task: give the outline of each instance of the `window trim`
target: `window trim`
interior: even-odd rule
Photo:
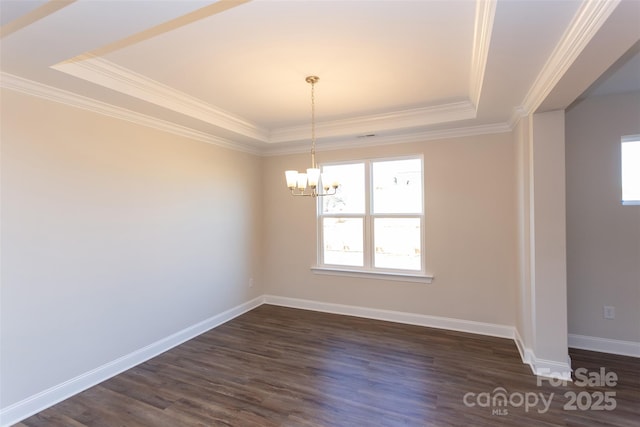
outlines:
[[[338,214],[323,214],[323,198],[318,198],[316,208],[317,241],[316,254],[316,264],[311,267],[311,271],[316,274],[332,275],[389,280],[408,282],[431,283],[435,277],[426,270],[425,203],[424,156],[419,154],[403,156],[379,157],[322,163],[320,167],[328,166],[354,164],[364,164],[365,206],[365,212],[361,214],[344,213]],[[414,214],[373,214],[372,188],[373,163],[384,161],[410,160],[418,159],[421,164],[421,177],[422,189],[421,200],[422,204],[420,213]],[[420,222],[420,237],[421,251],[420,270],[414,270],[379,268],[374,267],[375,255],[373,250],[374,228],[374,218],[418,218]],[[331,264],[325,264],[323,257],[324,251],[323,228],[322,222],[324,217],[363,218],[363,267]]]
[[[621,165],[620,172],[620,186],[621,204],[624,206],[640,206],[640,200],[625,200],[622,196],[624,193],[622,178],[622,148],[623,144],[631,142],[635,142],[640,144],[640,134],[636,135],[630,135],[622,137],[620,143],[620,167]]]
[[[383,271],[371,271],[359,269],[341,268],[338,266],[323,266],[315,265],[310,268],[313,273],[324,275],[343,276],[361,278],[368,278],[408,282],[425,283],[429,284],[433,282],[434,276],[430,274],[415,274],[405,273],[403,269],[399,272]]]

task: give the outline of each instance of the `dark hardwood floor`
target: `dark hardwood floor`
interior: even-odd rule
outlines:
[[[553,385],[546,381],[539,385],[527,366],[522,363],[514,343],[510,340],[273,306],[264,305],[223,325],[25,420],[17,426],[172,426],[358,426],[640,426],[640,363],[638,359],[577,350],[570,351],[574,368],[584,367],[591,376],[602,367],[618,375],[616,386]],[[506,406],[494,398],[502,392],[507,399]],[[551,402],[548,411],[541,399]],[[576,401],[572,407],[571,393],[575,393]]]

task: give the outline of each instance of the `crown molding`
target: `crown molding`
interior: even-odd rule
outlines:
[[[622,0],[592,0],[583,2],[568,28],[555,48],[523,100],[521,108],[527,115],[535,112],[559,81]]]
[[[409,133],[401,135],[377,136],[370,138],[360,138],[356,137],[350,140],[343,138],[335,138],[323,141],[317,141],[316,151],[345,150],[343,149],[361,148],[410,143],[417,143],[438,140],[472,136],[490,134],[497,134],[510,132],[514,129],[508,123],[497,123],[448,129],[426,131]],[[305,153],[309,151],[309,146],[291,143],[289,144],[282,144],[266,147],[263,152],[263,156],[273,156]]]
[[[37,21],[42,19],[75,2],[77,0],[60,0],[53,2],[46,2],[27,13],[15,19],[0,26],[0,38],[3,38],[32,24]]]
[[[308,126],[297,126],[275,129],[270,132],[249,121],[217,108],[205,102],[104,59],[88,55],[83,55],[66,62],[56,64],[51,68],[143,100],[168,109],[222,128],[237,134],[266,143],[281,143],[305,140],[308,138]],[[468,100],[434,106],[325,122],[317,124],[317,129],[324,137],[335,137],[347,134],[353,135],[395,129],[402,129],[476,118],[476,106]]]
[[[476,9],[474,29],[474,35],[470,79],[470,83],[469,96],[471,101],[477,109],[479,104],[487,61],[491,40],[491,36],[494,22],[496,7],[496,0],[478,0],[476,4]]]
[[[180,136],[229,149],[260,155],[262,151],[254,147],[239,144],[232,141],[182,126],[170,122],[98,101],[90,98],[7,73],[0,72],[0,87],[48,100],[112,117],[170,133]]]
[[[241,118],[198,99],[133,71],[101,58],[89,55],[82,55],[70,61],[62,62],[52,66],[51,68],[137,98],[202,121],[228,130],[237,134],[264,142],[268,142],[268,131],[249,121]]]
[[[513,109],[510,117],[507,123],[509,127],[513,129],[524,116],[525,118],[528,114],[527,113],[522,106],[520,106]]]
[[[99,101],[93,99],[4,72],[0,72],[0,87],[44,99],[134,123],[170,133],[179,136],[233,150],[261,156],[270,156],[301,153],[308,152],[308,147],[292,141],[286,143],[274,144],[270,146],[266,144],[261,148],[254,146],[235,142],[160,119]],[[378,136],[371,138],[359,138],[355,135],[352,140],[346,140],[343,134],[339,134],[334,137],[318,141],[317,151],[323,151],[422,142],[439,139],[447,139],[477,135],[502,133],[511,131],[514,127],[509,123],[498,123],[493,124],[447,129],[405,133],[401,135]],[[304,139],[308,138],[308,129],[305,129]],[[455,110],[457,104],[448,104]],[[424,109],[410,110],[416,112]],[[440,113],[445,114],[446,108]],[[440,108],[436,107],[429,110]]]
[[[354,118],[323,122],[316,124],[317,133],[324,138],[344,137],[346,134],[355,136],[363,134],[374,133],[388,130],[407,129],[455,121],[471,119],[476,118],[476,108],[469,100],[452,103],[387,113],[362,116]],[[309,126],[295,126],[272,130],[269,140],[270,143],[283,143],[304,140],[309,138]]]

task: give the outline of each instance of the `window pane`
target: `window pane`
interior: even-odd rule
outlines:
[[[622,202],[640,202],[640,140],[637,141],[631,141],[623,142],[621,146],[622,161],[621,165],[622,171]]]
[[[363,218],[323,218],[323,222],[324,264],[329,264],[351,266],[363,266]]]
[[[408,159],[404,160],[382,161],[373,163],[373,209],[374,213],[422,213],[422,163],[420,159]]]
[[[335,181],[340,183],[335,196],[327,196],[322,198],[323,206],[323,213],[342,213],[365,214],[365,186],[364,163],[354,163],[356,164],[334,165],[323,166],[322,171],[322,181],[329,184]]]
[[[420,218],[374,218],[374,235],[375,247],[374,264],[376,268],[385,268],[411,270],[421,270],[421,241]]]

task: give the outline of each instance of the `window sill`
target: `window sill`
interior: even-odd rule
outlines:
[[[389,272],[377,271],[354,270],[346,268],[319,266],[312,266],[311,271],[316,274],[332,275],[362,278],[368,278],[385,280],[431,284],[435,276],[431,275]]]
[[[640,205],[640,201],[636,200],[626,200],[621,202],[621,204],[624,206],[635,206]]]

